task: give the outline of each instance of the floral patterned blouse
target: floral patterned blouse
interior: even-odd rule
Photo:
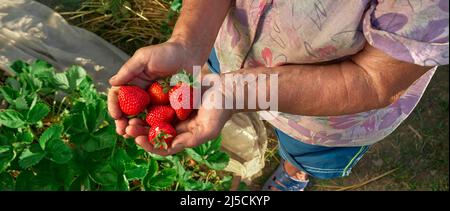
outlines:
[[[366,42],[399,60],[425,66],[435,66],[448,64],[449,54],[449,25],[449,0],[236,0],[223,24],[216,40],[215,47],[222,72],[227,72],[244,68],[261,66],[270,67],[286,64],[300,64],[317,63],[336,60],[355,54],[365,46]],[[276,116],[268,111],[259,113],[275,117],[269,123],[293,137],[306,143],[325,146],[354,146],[369,145],[381,140],[394,131],[411,113],[421,98],[437,68],[433,68],[416,81],[396,102],[384,108],[350,115],[334,116],[301,116],[283,113]]]

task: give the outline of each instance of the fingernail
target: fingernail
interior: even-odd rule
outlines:
[[[117,77],[115,74],[114,76],[110,78],[109,83],[112,83]]]

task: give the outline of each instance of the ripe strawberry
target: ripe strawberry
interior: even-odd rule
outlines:
[[[156,124],[150,128],[148,138],[151,144],[156,148],[162,149],[166,149],[170,147],[173,140],[176,135],[176,132],[174,128],[169,124],[167,123],[161,122]]]
[[[189,116],[193,109],[193,88],[188,84],[183,82],[179,82],[177,85],[172,88],[169,92],[169,96],[170,104],[175,111],[176,115],[179,120],[186,120]]]
[[[163,80],[159,80],[151,84],[151,85],[148,90],[148,91],[152,104],[157,105],[165,105],[169,104],[169,95],[168,93],[170,89],[170,86],[167,78]]]
[[[124,113],[128,115],[136,115],[144,111],[150,102],[150,99],[147,93],[142,89],[136,86],[121,86],[119,90],[118,96],[119,106],[123,113]]]
[[[173,108],[171,106],[167,105],[157,105],[149,108],[148,111],[146,118],[146,122],[151,126],[155,125],[160,122],[170,123],[174,118],[175,116],[175,112]]]

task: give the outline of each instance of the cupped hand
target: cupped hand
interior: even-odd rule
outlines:
[[[211,106],[206,106],[212,104],[210,95],[206,94],[203,97],[202,104],[197,112],[190,119],[180,122],[176,127],[177,135],[173,141],[171,146],[166,150],[154,148],[147,138],[149,128],[143,120],[130,120],[130,124],[126,128],[126,133],[136,138],[135,140],[137,144],[147,151],[153,153],[164,156],[175,154],[187,148],[195,147],[217,137],[220,133],[225,124],[230,118],[233,113],[233,110],[211,108]]]
[[[166,77],[174,74],[181,69],[188,69],[194,65],[188,63],[191,54],[184,45],[178,42],[169,42],[157,45],[141,48],[123,65],[116,75],[110,79],[111,88],[108,93],[108,110],[112,118],[115,118],[116,128],[116,132],[126,138],[131,137],[126,132],[127,125],[133,124],[140,121],[137,119],[128,119],[120,110],[117,97],[119,86],[129,84],[138,86],[144,89],[148,87],[155,79]]]

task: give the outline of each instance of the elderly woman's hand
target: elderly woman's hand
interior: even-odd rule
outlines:
[[[109,90],[108,97],[108,109],[111,116],[115,119],[116,127],[116,132],[120,135],[127,137],[125,129],[130,124],[138,122],[140,121],[137,119],[132,119],[128,120],[123,114],[119,108],[117,96],[119,86],[129,84],[136,85],[144,89],[150,85],[153,80],[172,75],[183,68],[187,68],[192,65],[188,63],[187,59],[191,53],[187,51],[187,48],[180,42],[169,41],[165,43],[158,45],[141,48],[124,64],[117,74],[110,79],[110,83],[113,87]]]

